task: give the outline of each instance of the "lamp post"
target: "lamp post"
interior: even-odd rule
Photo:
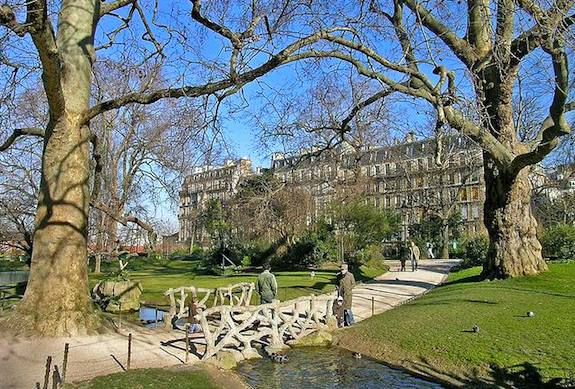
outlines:
[[[402,213],[402,234],[401,238],[403,243],[404,242],[408,240],[409,235],[409,216],[407,202],[406,200],[403,200],[401,207],[400,206]]]

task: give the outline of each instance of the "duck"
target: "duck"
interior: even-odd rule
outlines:
[[[270,358],[273,362],[280,363],[284,363],[288,361],[289,359],[287,355],[283,354],[284,355],[280,354],[272,353],[271,355],[270,353]]]

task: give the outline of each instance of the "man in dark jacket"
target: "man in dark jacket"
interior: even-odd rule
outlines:
[[[348,271],[348,263],[343,263],[338,274],[338,296],[341,296],[343,299],[344,317],[344,322],[346,326],[348,326],[354,323],[354,319],[352,311],[352,299],[353,293],[352,291],[355,285],[355,280],[353,274]]]
[[[277,282],[275,277],[270,271],[271,268],[268,262],[264,266],[264,271],[259,275],[256,284],[256,290],[260,297],[260,303],[263,304],[271,303],[276,298],[277,294]]]

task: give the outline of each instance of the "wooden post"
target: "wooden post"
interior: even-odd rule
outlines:
[[[189,323],[188,323],[184,326],[185,332],[185,363],[188,363],[189,353]]]
[[[62,383],[65,383],[66,374],[67,370],[67,366],[69,349],[69,343],[65,343],[64,354],[62,366]]]
[[[44,382],[43,389],[48,389],[48,385],[50,376],[51,367],[52,357],[50,356],[48,356],[46,361],[46,365]]]
[[[131,362],[131,353],[132,339],[132,335],[133,334],[129,333],[128,338],[128,348],[127,365],[127,370],[131,369],[130,368]]]
[[[156,305],[155,308],[155,322],[157,328],[158,318],[158,310]]]
[[[372,317],[374,315],[375,305],[374,297],[372,295],[371,307],[372,315],[371,313]]]

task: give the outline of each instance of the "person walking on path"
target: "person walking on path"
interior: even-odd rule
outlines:
[[[277,282],[275,277],[270,271],[271,268],[269,262],[263,265],[264,271],[259,275],[256,284],[256,290],[260,297],[260,303],[263,304],[271,303],[276,298],[277,294]]]
[[[433,244],[430,242],[428,242],[427,245],[427,255],[428,259],[435,259],[435,257],[433,251]]]
[[[405,242],[402,242],[400,246],[399,252],[400,270],[401,272],[405,271],[406,262],[408,258],[410,255],[410,250]]]
[[[416,245],[414,241],[410,241],[410,255],[411,259],[412,271],[416,271],[418,268],[418,263],[420,256],[420,250],[418,246]]]
[[[344,325],[347,326],[354,324],[354,318],[352,310],[352,301],[353,291],[352,291],[355,286],[355,281],[354,277],[352,273],[348,271],[348,263],[342,263],[340,270],[337,276],[338,284],[338,296],[343,297],[344,321]]]

